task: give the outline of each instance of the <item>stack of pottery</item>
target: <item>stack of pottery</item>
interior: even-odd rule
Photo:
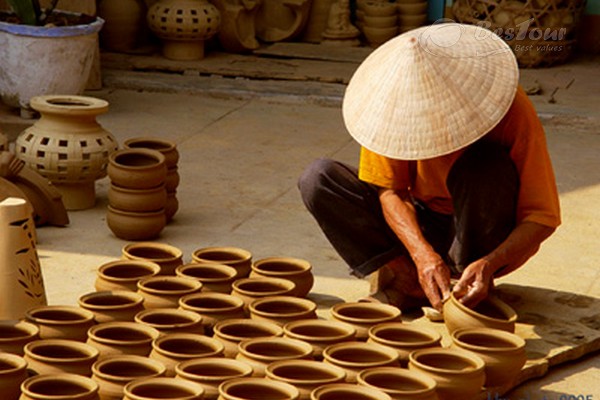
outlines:
[[[111,183],[108,195],[109,202],[107,216],[107,223],[112,232],[121,239],[137,241],[157,238],[166,225],[167,220],[166,215],[167,194],[166,187],[167,168],[165,156],[157,150],[138,148],[140,149],[122,149],[111,154],[109,158],[108,173]]]
[[[424,25],[427,21],[427,16],[428,0],[396,0],[396,2],[398,13],[398,24],[399,32],[402,33],[406,32]]]
[[[357,25],[364,35],[366,40],[370,46],[377,47],[388,40],[396,36],[398,33],[396,4],[385,1],[371,0],[357,1]]]

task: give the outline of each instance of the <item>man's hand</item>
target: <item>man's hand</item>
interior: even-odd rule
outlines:
[[[431,304],[436,310],[441,311],[443,302],[450,294],[450,271],[448,267],[444,262],[439,255],[435,254],[428,257],[424,260],[419,258],[416,262],[419,282],[424,292]]]
[[[493,281],[493,272],[488,261],[484,259],[479,259],[468,266],[463,272],[460,279],[453,288],[453,293],[460,302],[466,306],[472,308],[487,297]]]

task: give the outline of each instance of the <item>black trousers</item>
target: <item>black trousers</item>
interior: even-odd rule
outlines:
[[[480,141],[469,147],[456,161],[451,168],[446,184],[452,199],[454,215],[440,214],[429,209],[417,200],[413,201],[420,227],[426,239],[445,260],[451,269],[452,275],[457,276],[472,262],[489,253],[505,240],[515,226],[519,178],[515,165],[505,149],[496,144]],[[333,247],[349,266],[353,275],[363,278],[395,258],[409,253],[385,221],[378,195],[379,188],[358,179],[357,168],[329,159],[318,159],[308,166],[299,180],[298,185],[304,203],[316,220]]]

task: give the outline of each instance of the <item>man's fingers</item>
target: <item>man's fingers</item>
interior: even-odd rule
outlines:
[[[474,307],[487,296],[487,294],[484,289],[485,289],[481,283],[477,282],[470,286],[469,288],[463,296],[459,300],[461,303],[470,308]]]

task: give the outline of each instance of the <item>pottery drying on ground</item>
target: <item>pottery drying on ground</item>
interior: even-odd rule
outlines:
[[[314,277],[312,273],[312,266],[308,261],[301,259],[289,257],[270,257],[253,262],[250,277],[270,277],[287,279],[293,281],[296,285],[293,295],[300,297],[305,297],[310,291],[314,283]]]
[[[99,360],[114,356],[123,355],[131,355],[148,356],[152,349],[151,342],[160,336],[159,331],[152,327],[144,324],[133,322],[109,322],[96,325],[89,329],[87,343],[97,348],[100,351]]]
[[[133,241],[150,240],[158,237],[166,225],[166,215],[164,209],[156,211],[145,212],[125,211],[117,209],[109,205],[107,208],[106,219],[107,225],[116,237],[124,240]]]
[[[449,332],[451,333],[460,328],[474,328],[485,327],[498,329],[513,333],[515,328],[515,324],[517,319],[517,314],[510,306],[495,296],[490,296],[482,301],[473,309],[464,305],[452,294],[448,300],[444,303],[443,310],[445,324]]]
[[[224,345],[216,339],[198,334],[176,333],[167,334],[155,340],[152,344],[152,350],[149,357],[162,363],[167,367],[166,376],[170,377],[175,376],[175,366],[180,362],[208,357],[218,357],[223,355],[224,349]]]
[[[165,308],[175,308],[179,307],[179,299],[184,296],[191,294],[200,292],[203,284],[199,281],[183,277],[171,276],[154,276],[156,277],[146,278],[138,281],[138,291],[144,298],[144,309]]]
[[[195,250],[192,254],[192,258],[195,263],[215,263],[227,265],[236,269],[237,273],[237,278],[243,278],[248,277],[251,271],[252,259],[252,253],[245,249],[234,247],[208,247]]]
[[[116,321],[133,321],[135,315],[144,309],[143,304],[144,300],[143,296],[138,293],[129,291],[101,291],[99,292],[94,292],[83,295],[78,300],[79,307],[86,309],[94,313],[94,319],[96,323],[100,323]]]
[[[29,309],[47,304],[42,272],[35,241],[35,226],[25,199],[8,198],[0,202],[0,271],[3,277],[0,283],[0,319],[10,320],[23,318]]]
[[[288,383],[275,381],[264,378],[257,377],[251,378],[235,378],[223,383],[219,388],[219,400],[241,400],[264,399],[291,400],[295,400],[299,399],[299,393],[298,389]]]
[[[312,0],[263,0],[257,12],[255,21],[257,34],[257,37],[264,42],[277,42],[292,39],[298,36],[304,28],[308,20],[309,12]]]
[[[356,383],[358,373],[363,370],[369,368],[388,366],[400,367],[398,354],[391,351],[387,348],[376,344],[353,341],[330,345],[326,348],[323,353],[324,362],[335,365],[343,369],[346,373],[346,382],[352,383]]]
[[[110,154],[108,161],[107,173],[112,184],[120,187],[132,189],[150,189],[164,184],[167,173],[167,169],[164,155],[158,151],[149,149],[122,149]]]
[[[66,373],[54,374],[32,376],[24,381],[21,387],[22,394],[19,400],[41,400],[58,399],[81,400],[99,400],[98,392],[99,388],[98,384],[90,378],[79,375]]]
[[[271,363],[276,361],[287,360],[313,359],[312,352],[312,346],[305,342],[294,339],[280,337],[270,338],[257,338],[245,340],[239,343],[236,359],[247,363],[253,367],[253,376],[262,377],[266,376],[266,367]]]
[[[181,250],[176,247],[165,243],[145,242],[138,243],[131,243],[124,246],[122,250],[122,254],[123,258],[133,260],[143,260],[153,262],[159,265],[161,269],[158,275],[174,275],[177,267],[183,264],[183,254]]]
[[[290,280],[278,278],[255,278],[242,278],[233,282],[231,294],[240,298],[245,302],[245,310],[248,310],[249,306],[254,300],[271,296],[291,296],[295,288],[295,284]]]
[[[16,141],[16,156],[25,162],[27,166],[35,170],[51,181],[62,194],[64,204],[67,210],[90,209],[95,203],[95,181],[106,176],[109,155],[117,149],[118,145],[113,135],[102,127],[96,120],[97,116],[108,111],[108,103],[103,100],[85,96],[56,95],[34,96],[30,102],[31,107],[41,114],[40,119],[20,134]]]
[[[203,400],[204,389],[196,383],[180,379],[165,377],[157,377],[155,378],[148,378],[135,380],[124,386],[124,395],[123,400]]]
[[[310,393],[318,387],[328,384],[345,382],[346,374],[344,370],[336,366],[313,360],[285,360],[271,363],[266,368],[266,377],[273,380],[287,383],[296,387],[299,391],[299,400],[310,400]]]
[[[21,394],[20,387],[23,381],[24,381],[28,378],[27,363],[23,358],[15,354],[4,353],[0,353],[0,398],[4,400],[17,400]]]
[[[225,51],[235,53],[243,53],[258,49],[260,45],[256,37],[255,17],[261,4],[261,0],[214,0],[213,3],[218,9],[221,15],[221,25],[218,34],[219,43]]]
[[[87,331],[95,324],[93,313],[76,306],[60,305],[54,306],[40,306],[28,310],[25,316],[28,321],[38,326],[40,330],[39,335],[41,339],[65,339],[83,341],[87,340]]]
[[[341,399],[364,400],[392,400],[389,395],[379,390],[373,388],[347,383],[338,383],[334,384],[330,384],[322,386],[314,390],[311,394],[310,400],[337,400]]]
[[[399,353],[401,365],[406,366],[408,362],[408,356],[412,351],[423,348],[437,347],[441,347],[441,335],[436,331],[423,326],[419,326],[397,322],[392,322],[388,323],[383,323],[375,325],[368,330],[368,338],[367,342],[375,343],[393,349]]]
[[[312,301],[304,298],[300,298],[289,296],[270,296],[252,301],[249,306],[250,319],[263,320],[275,323],[282,326],[290,322],[298,320],[313,319],[317,318],[316,310],[318,306]]]
[[[424,374],[417,371],[391,367],[382,367],[363,370],[357,375],[357,381],[359,385],[371,387],[388,394],[394,400],[438,400],[436,392],[437,383],[434,379]]]
[[[10,353],[22,356],[24,353],[23,348],[26,344],[35,340],[39,339],[39,329],[36,324],[20,320],[0,320],[0,352]]]
[[[338,321],[352,325],[357,331],[356,336],[357,340],[366,340],[368,337],[368,330],[374,325],[386,322],[400,321],[401,311],[396,307],[391,305],[376,303],[348,302],[335,304],[331,309],[331,318]]]
[[[52,339],[32,341],[26,345],[24,349],[24,358],[27,362],[29,370],[37,374],[69,373],[86,376],[91,376],[91,369],[93,365],[99,357],[99,350],[88,344],[72,340]]]
[[[239,351],[238,344],[246,339],[264,338],[273,338],[283,336],[283,330],[279,325],[269,322],[246,319],[228,319],[217,322],[214,327],[214,337],[223,343],[225,347],[224,356],[230,358],[235,358]]]
[[[194,312],[179,309],[167,308],[154,308],[140,312],[134,317],[134,321],[154,328],[159,331],[161,335],[173,333],[185,333],[204,334],[204,327],[202,323],[202,317]]]
[[[356,333],[356,329],[350,325],[341,322],[318,319],[305,319],[287,323],[283,327],[285,337],[301,340],[313,345],[313,354],[316,360],[322,360],[323,350],[330,345],[347,341],[354,341]]]
[[[111,184],[108,191],[108,201],[110,206],[114,209],[129,212],[150,212],[164,210],[167,203],[167,192],[165,184],[153,188],[145,189],[136,189],[126,188]]]
[[[175,271],[176,276],[199,280],[202,284],[202,291],[207,292],[230,293],[231,291],[232,285],[237,276],[237,272],[235,268],[223,264],[211,263],[198,264],[194,263],[179,266]]]
[[[123,259],[106,263],[100,266],[97,271],[95,283],[95,287],[96,291],[118,291],[123,290],[137,292],[137,282],[142,279],[156,276],[161,270],[161,266],[154,262],[142,260],[135,260]]]
[[[211,333],[216,323],[223,320],[245,318],[244,305],[243,300],[235,296],[228,294],[213,292],[202,292],[181,297],[179,301],[179,309],[195,312],[202,317],[202,324],[207,332]]]

